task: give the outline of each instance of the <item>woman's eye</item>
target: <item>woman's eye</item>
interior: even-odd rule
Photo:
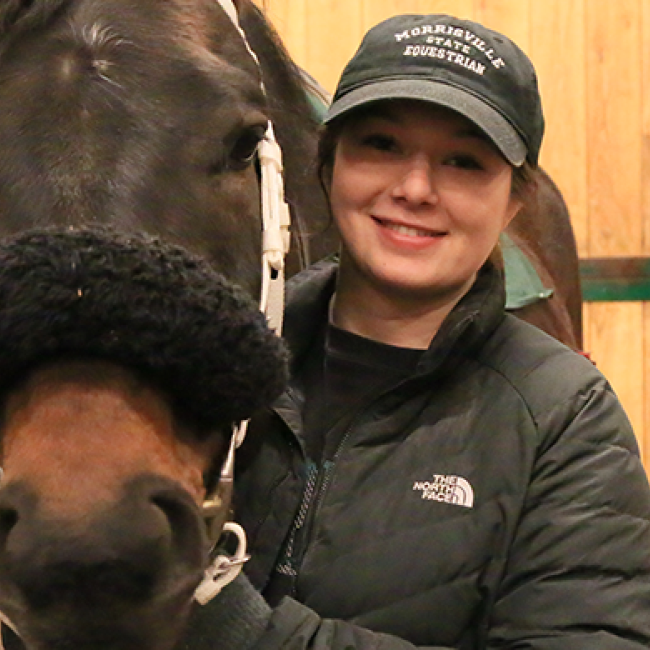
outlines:
[[[362,144],[367,147],[380,151],[396,151],[398,147],[396,140],[391,136],[380,134],[372,134],[362,138]]]
[[[448,158],[446,164],[460,169],[471,170],[482,170],[484,167],[476,157],[468,154],[459,154]]]

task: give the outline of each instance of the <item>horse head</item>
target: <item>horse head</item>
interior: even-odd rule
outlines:
[[[232,427],[281,392],[286,374],[284,349],[248,296],[217,274],[205,261],[151,237],[120,236],[100,229],[58,230],[27,232],[0,245],[0,463],[4,471],[0,485],[0,608],[29,650],[69,647],[81,650],[168,650],[175,646],[190,613],[194,593],[203,578],[229,505],[227,497],[212,502],[208,516],[219,521],[207,527],[201,505],[219,486],[221,470],[231,447]]]
[[[308,262],[304,239],[305,203],[310,202],[315,215],[325,213],[315,175],[305,172],[314,156],[317,123],[309,108],[297,71],[257,9],[245,0],[239,3],[243,21],[261,54],[259,66],[235,25],[216,0],[174,0],[162,3],[155,0],[36,0],[28,2],[13,0],[0,8],[0,236],[46,225],[112,224],[126,232],[145,231],[181,245],[211,261],[219,271],[236,280],[254,296],[259,294],[261,245],[260,192],[255,153],[272,117],[285,147],[286,162],[292,169],[286,195],[296,216],[292,270]]]

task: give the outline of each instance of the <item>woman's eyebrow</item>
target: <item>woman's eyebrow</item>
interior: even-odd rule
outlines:
[[[465,126],[458,129],[454,134],[456,137],[463,138],[468,138],[475,139],[492,144],[492,141],[488,135],[478,127],[469,126]]]
[[[383,107],[379,108],[368,109],[367,112],[360,112],[357,118],[358,122],[375,119],[386,121],[397,124],[399,124],[403,122],[398,112],[390,109],[390,107]]]

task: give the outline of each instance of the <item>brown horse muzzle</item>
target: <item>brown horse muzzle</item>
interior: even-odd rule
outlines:
[[[37,495],[22,481],[0,488],[0,609],[11,619],[29,650],[56,647],[70,647],[76,650],[165,650],[172,648],[186,622],[195,588],[201,580],[208,552],[205,528],[200,511],[189,495],[171,480],[149,475],[132,478],[115,501],[70,520],[54,517],[41,509]]]

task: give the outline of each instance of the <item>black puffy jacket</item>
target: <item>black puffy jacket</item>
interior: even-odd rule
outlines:
[[[487,265],[471,290],[449,315],[420,362],[417,373],[359,410],[338,454],[322,464],[307,510],[306,545],[301,549],[294,599],[285,599],[273,612],[271,629],[260,648],[399,648],[419,646],[470,649],[489,648],[552,650],[636,650],[650,647],[650,491],[631,426],[609,384],[590,362],[533,327],[505,313],[501,273]],[[253,555],[246,572],[255,586],[263,592],[297,514],[303,521],[306,466],[301,437],[301,396],[294,386],[276,403],[274,410],[255,419],[238,458],[236,519],[247,529]],[[294,279],[289,289],[285,333],[297,368],[326,314],[335,279],[336,265],[323,263]]]

